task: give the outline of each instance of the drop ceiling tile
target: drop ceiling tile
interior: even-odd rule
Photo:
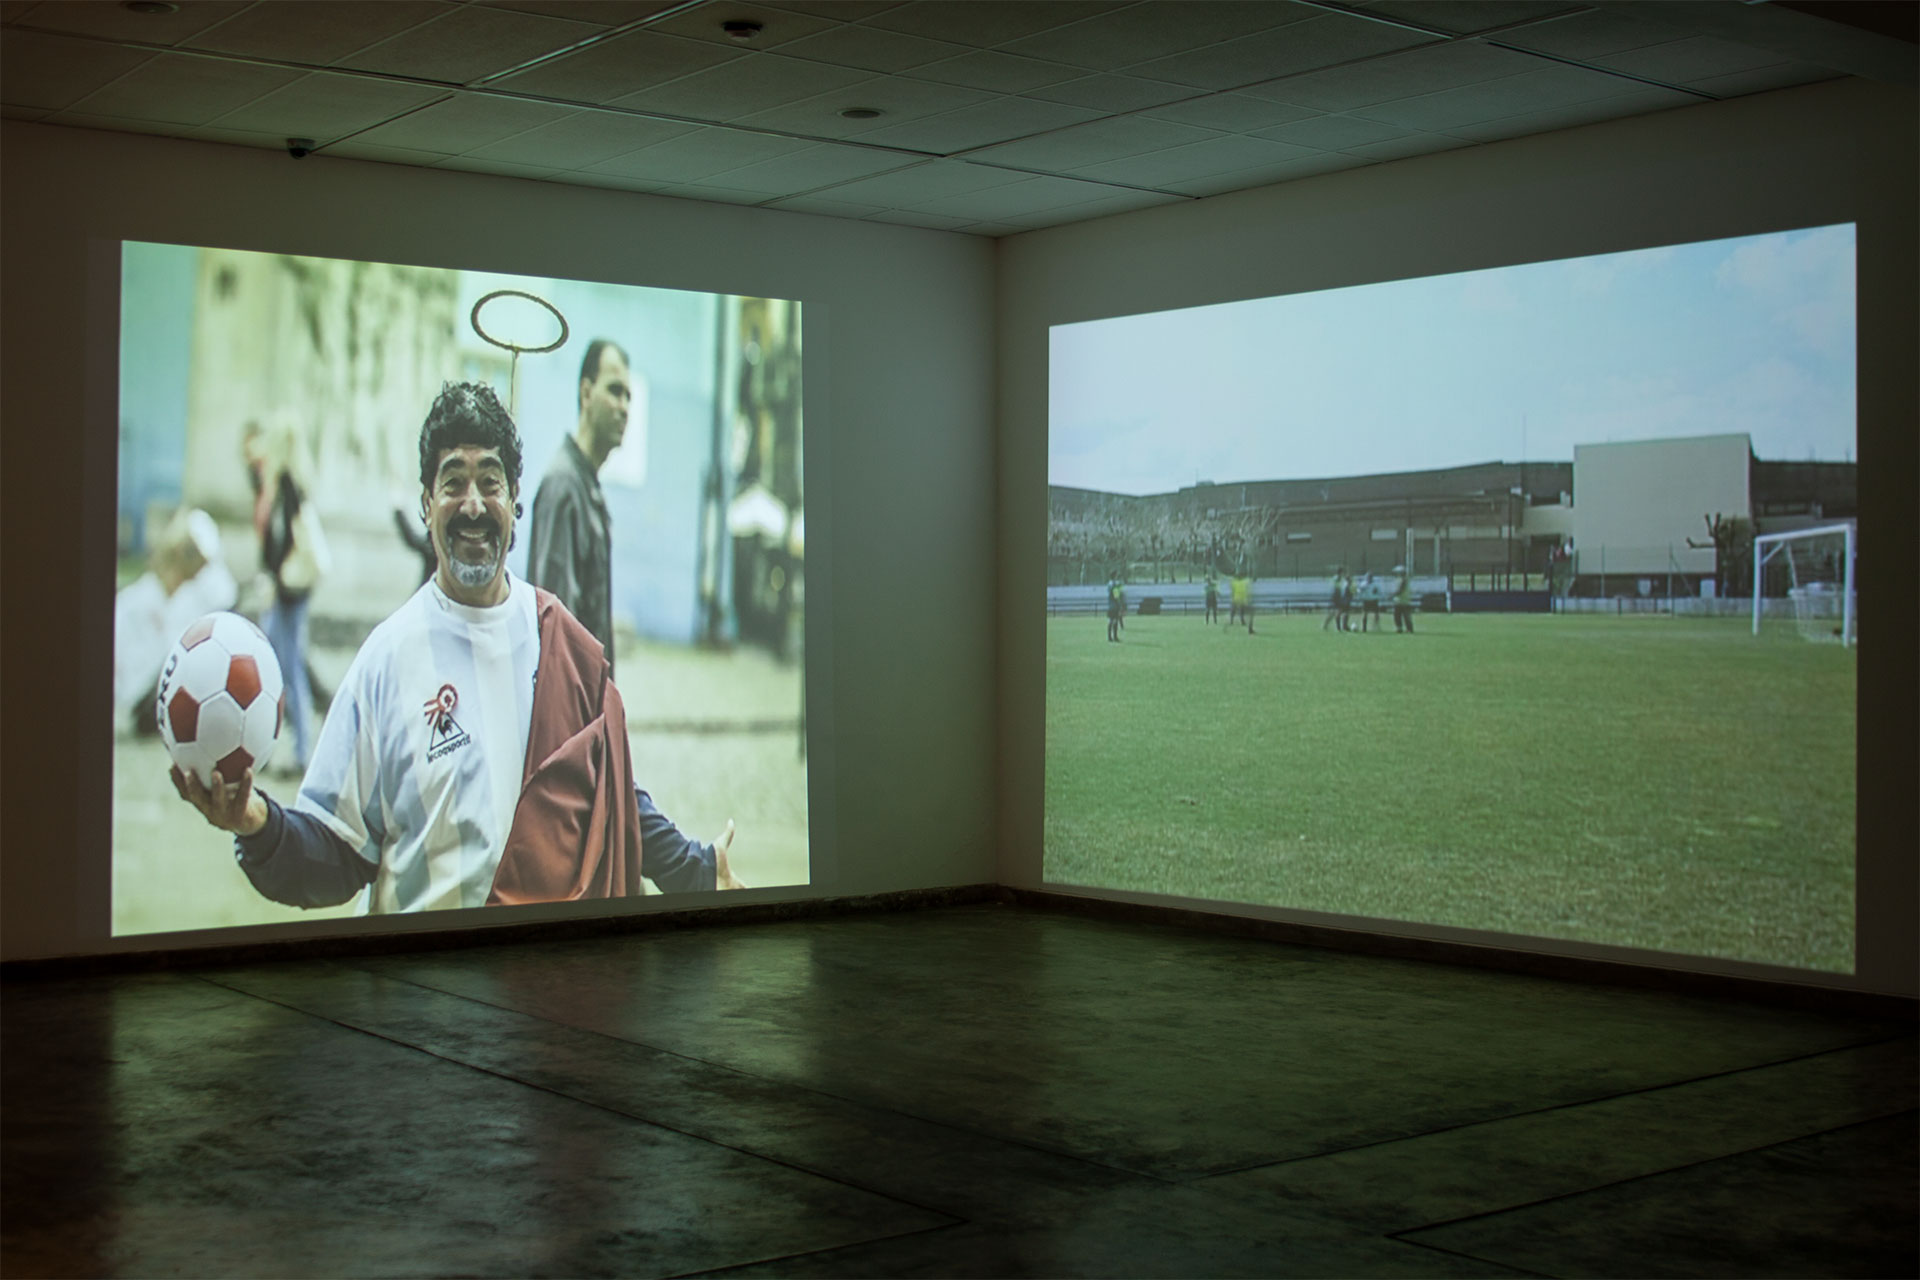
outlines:
[[[676,198],[694,200],[710,203],[719,203],[741,205],[754,205],[764,203],[768,198],[765,193],[739,190],[696,183],[692,184],[677,184],[661,188],[658,193]]]
[[[470,155],[449,157],[437,164],[436,168],[539,180],[553,177],[562,172],[549,166],[520,164],[483,159]]]
[[[1032,175],[962,162],[930,162],[844,184],[822,194],[834,199],[868,203],[889,208],[912,206],[947,197],[968,194],[1027,180]]]
[[[1353,114],[1414,130],[1451,131],[1453,127],[1616,96],[1628,85],[1602,72],[1564,66],[1556,66],[1488,82],[1356,109]]]
[[[1112,74],[1096,74],[1026,91],[1024,96],[1111,112],[1130,112],[1192,97],[1195,93],[1190,87],[1137,77]]]
[[[1477,43],[1462,43],[1408,51],[1343,67],[1279,79],[1240,90],[1244,95],[1325,111],[1340,111],[1523,74],[1542,68],[1543,60],[1521,53]]]
[[[566,174],[564,180],[571,185],[634,192],[655,192],[668,185],[614,174],[600,173],[584,170],[576,170]]]
[[[1310,149],[1253,138],[1228,135],[1202,142],[1076,170],[1075,175],[1146,187],[1167,187],[1175,183],[1212,174],[1306,158],[1315,154]]]
[[[1080,123],[1100,115],[1094,110],[1019,98],[1002,98],[938,115],[861,134],[861,140],[943,154],[948,154]]]
[[[1597,7],[1501,36],[1501,42],[1573,59],[1590,60],[1672,41],[1684,33],[1652,16],[1647,5]]]
[[[1787,63],[1759,70],[1693,81],[1688,87],[1726,98],[1840,78],[1845,74],[1826,67],[1803,63]]]
[[[1455,149],[1473,144],[1467,139],[1451,135],[1428,133],[1413,133],[1401,137],[1345,148],[1346,153],[1372,161],[1379,162],[1408,158]]]
[[[1116,117],[1071,127],[974,152],[970,158],[984,162],[1045,171],[1075,169],[1088,165],[1201,141],[1221,135],[1213,131],[1141,117]]]
[[[624,26],[677,6],[680,0],[481,0],[489,7],[593,23],[608,28]]]
[[[182,42],[184,47],[313,64],[327,64],[450,11],[450,6],[437,0],[280,0],[270,4],[257,4]]]
[[[1254,132],[1251,136],[1326,151],[1344,150],[1405,136],[1403,130],[1395,126],[1353,117],[1329,114]]]
[[[101,115],[191,125],[208,124],[227,112],[299,79],[303,73],[212,57],[164,53],[77,102],[73,109]]]
[[[905,4],[865,20],[866,25],[907,34],[989,48],[1091,16],[1110,8],[1112,4],[1094,0],[1024,0],[1020,3],[983,3],[979,0],[923,0],[919,3]]]
[[[788,9],[778,9],[763,5],[722,0],[677,13],[650,24],[647,29],[749,51],[763,51],[781,47],[795,40],[834,28],[839,23]],[[730,21],[748,21],[761,23],[763,29],[750,40],[739,41],[727,34],[722,25]]]
[[[865,72],[766,54],[752,54],[638,93],[615,98],[610,105],[718,122],[731,122],[746,116],[837,91],[870,78]]]
[[[1584,3],[1568,3],[1561,0],[1362,0],[1355,7],[1369,13],[1456,33],[1479,32],[1523,22],[1529,22],[1560,14],[1579,13],[1586,7]]]
[[[768,0],[769,7],[809,14],[842,22],[860,21],[898,7],[903,0]]]
[[[468,151],[474,157],[510,163],[537,165],[545,164],[565,170],[582,169],[692,131],[697,126],[633,118],[602,111],[583,111]]]
[[[278,132],[232,128],[210,125],[194,128],[184,135],[189,139],[229,145],[254,147],[284,153],[286,134]]]
[[[1028,214],[1005,217],[1004,221],[1017,226],[1032,228],[1064,224],[1170,204],[1187,203],[1187,198],[1179,195],[1155,192],[1133,192],[1129,191]]]
[[[124,40],[173,46],[246,8],[250,0],[189,0],[170,13],[142,14],[126,9],[122,4],[90,0],[65,0],[34,5],[26,19],[33,27],[109,40]]]
[[[17,29],[8,29],[0,43],[0,98],[10,105],[48,109],[64,109],[149,61],[155,54]]]
[[[793,195],[899,168],[912,161],[898,155],[859,147],[833,144],[820,144],[790,154],[719,172],[709,178],[712,184],[742,190],[756,190],[772,195]]]
[[[617,36],[494,82],[494,87],[565,100],[600,104],[745,56],[740,50],[643,30]]]
[[[444,90],[329,72],[311,74],[219,118],[214,123],[227,129],[309,137],[325,140],[360,131],[446,96]]]
[[[446,153],[413,148],[383,145],[364,141],[363,135],[326,146],[320,153],[330,157],[371,161],[380,163],[401,164],[423,167],[430,167],[450,157]]]
[[[1081,69],[989,50],[978,50],[950,59],[916,68],[911,73],[912,77],[1003,93],[1016,93],[1079,78],[1084,74]]]
[[[375,145],[433,151],[449,155],[461,154],[537,127],[563,120],[573,114],[569,108],[474,93],[460,93],[360,133],[355,140]]]
[[[842,25],[792,42],[782,47],[782,54],[878,73],[897,73],[962,54],[968,51],[966,46],[909,36],[862,26]]]
[[[1277,29],[1243,37],[1203,49],[1146,62],[1131,68],[1138,74],[1209,89],[1230,89],[1285,75],[1298,74],[1435,42],[1434,37],[1346,15],[1326,14]]]
[[[646,179],[662,183],[680,184],[697,182],[729,169],[807,149],[811,143],[717,127],[701,129],[585,167],[585,171]]]
[[[84,111],[76,108],[48,115],[44,122],[59,126],[105,130],[159,136],[182,137],[191,127],[175,122],[105,115]]]
[[[1113,188],[1101,184],[1060,177],[1034,177],[1017,182],[972,193],[944,197],[914,206],[922,211],[960,217],[1002,220],[1060,206],[1080,203],[1114,194]]]
[[[994,100],[992,95],[983,91],[900,77],[873,77],[832,93],[745,116],[733,123],[780,130],[824,138],[843,138],[863,135],[910,121]],[[883,114],[874,120],[847,120],[840,113],[851,106],[880,110]]]
[[[1692,104],[1699,100],[1667,89],[1649,87],[1580,104],[1524,113],[1509,117],[1459,126],[1449,132],[1477,142],[1488,142],[1537,134]]]
[[[1318,153],[1304,159],[1225,172],[1185,181],[1166,184],[1169,190],[1196,197],[1204,197],[1263,187],[1337,171],[1365,166],[1373,162],[1362,157],[1346,153]]]
[[[338,60],[339,65],[455,84],[466,84],[487,78],[603,33],[603,27],[569,20],[478,6],[464,6],[447,15]]]
[[[1005,45],[1007,51],[1103,71],[1119,69],[1309,19],[1316,10],[1264,0],[1148,0],[1144,3],[1112,10]]]
[[[939,230],[958,230],[976,223],[977,219],[919,212],[912,210],[886,210],[869,216],[864,220]]]
[[[802,195],[775,201],[766,207],[782,210],[845,218],[862,218],[885,211],[882,206],[833,199],[825,195]]]
[[[1241,94],[1224,93],[1204,95],[1150,109],[1142,113],[1149,117],[1233,132],[1249,133],[1276,125],[1310,118],[1319,113],[1312,109]]]
[[[1770,51],[1707,36],[1696,36],[1595,59],[1598,65],[1665,82],[1683,84],[1697,80],[1770,68],[1790,60]]]

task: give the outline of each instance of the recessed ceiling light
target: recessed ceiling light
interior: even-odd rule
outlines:
[[[732,40],[738,42],[751,41],[760,34],[764,25],[757,21],[740,19],[726,21],[721,24],[723,32]]]
[[[883,114],[879,109],[860,107],[846,109],[840,112],[842,118],[850,120],[869,120],[877,118]]]

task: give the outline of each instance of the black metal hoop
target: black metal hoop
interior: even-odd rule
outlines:
[[[486,294],[476,301],[470,314],[470,324],[478,336],[492,345],[511,351],[516,357],[524,353],[537,354],[551,352],[564,345],[571,332],[566,318],[551,302],[534,294],[520,290],[504,289]],[[488,334],[480,324],[480,311],[487,303],[502,297],[519,297],[536,303],[546,309],[560,324],[560,336],[553,342],[543,346],[523,346],[505,341]]]

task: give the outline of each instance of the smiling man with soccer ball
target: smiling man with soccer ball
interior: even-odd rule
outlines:
[[[741,887],[728,868],[733,824],[711,845],[688,840],[631,777],[624,705],[602,646],[552,595],[514,578],[504,566],[520,504],[521,445],[514,423],[489,387],[465,382],[443,388],[420,433],[421,514],[440,562],[434,577],[368,636],[337,692],[295,803],[287,808],[253,787],[254,770],[215,770],[208,781],[174,766],[175,789],[213,825],[234,834],[238,863],[264,897],[302,907],[336,905],[362,894],[362,910],[378,913],[640,894],[642,877],[669,891]]]

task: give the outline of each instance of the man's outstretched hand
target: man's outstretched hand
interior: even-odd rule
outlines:
[[[236,780],[228,783],[216,769],[212,775],[212,787],[204,786],[198,778],[175,765],[170,768],[171,779],[181,798],[194,806],[211,825],[238,835],[254,835],[266,825],[268,814],[265,799],[253,790],[253,771],[248,769]],[[724,854],[720,866],[725,867]]]
[[[744,883],[734,876],[730,869],[729,852],[736,828],[734,822],[730,819],[721,835],[714,843],[716,855],[716,890],[742,889],[747,887]]]

